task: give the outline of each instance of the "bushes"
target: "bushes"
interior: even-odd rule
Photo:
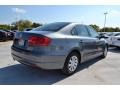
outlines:
[[[26,28],[35,28],[39,26],[42,26],[42,24],[34,22],[32,22],[28,20],[19,20],[21,21],[14,22],[10,25],[6,24],[2,25],[0,25],[0,29],[5,30],[18,30],[18,26],[19,27],[19,31],[22,31]]]
[[[100,27],[94,24],[89,25],[94,28],[97,32],[120,32],[120,28],[119,27],[113,28],[114,27],[109,27],[101,28],[100,30]]]

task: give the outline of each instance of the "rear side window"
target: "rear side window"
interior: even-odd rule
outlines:
[[[86,26],[88,29],[91,36],[91,37],[95,38],[99,36],[99,34],[90,26]]]
[[[69,24],[71,23],[65,22],[55,22],[57,23],[52,23],[41,26],[32,30],[33,31],[56,31],[54,32],[58,31],[63,28]]]
[[[81,25],[78,25],[74,27],[72,31],[73,34],[73,31],[75,35],[86,37],[90,37],[90,36],[87,29],[86,30],[85,26]]]

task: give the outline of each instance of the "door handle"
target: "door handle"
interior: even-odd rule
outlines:
[[[83,43],[83,40],[80,40],[80,43]]]

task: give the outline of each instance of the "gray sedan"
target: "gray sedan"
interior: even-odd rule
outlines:
[[[43,69],[61,69],[65,74],[70,75],[74,73],[78,67],[78,65],[82,63],[92,59],[100,56],[104,58],[106,57],[107,53],[107,44],[103,38],[91,27],[86,25],[78,24],[80,23],[64,22],[54,22],[56,23],[52,23],[44,25],[41,27],[36,28],[30,31],[18,32],[16,33],[15,38],[13,44],[11,48],[11,53],[13,57],[13,59],[23,64],[31,66],[39,67]]]

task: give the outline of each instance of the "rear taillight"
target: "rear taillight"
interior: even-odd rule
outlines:
[[[51,40],[51,39],[47,37],[43,37],[33,36],[29,38],[28,43],[29,46],[48,46],[50,44]]]

